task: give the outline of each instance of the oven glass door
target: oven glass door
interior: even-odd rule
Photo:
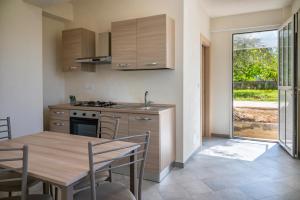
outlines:
[[[93,137],[97,137],[98,123],[98,119],[94,119],[82,118],[71,117],[70,120],[70,133],[73,134],[77,135]]]

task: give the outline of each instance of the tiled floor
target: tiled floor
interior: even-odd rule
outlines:
[[[214,138],[216,139],[209,139],[204,141],[203,150],[194,156],[186,165],[184,169],[175,168],[160,184],[148,181],[144,181],[143,190],[143,200],[253,200],[257,199],[262,200],[300,200],[300,161],[290,158],[278,145],[274,145],[264,153],[255,149],[250,150],[253,159],[253,154],[258,153],[259,157],[252,161],[225,158],[226,157],[238,158],[238,154],[243,150],[240,146],[235,150],[231,150],[230,154],[224,150],[232,144],[226,139]],[[217,149],[217,153],[225,156],[219,157],[202,154],[213,148]],[[128,182],[128,177],[117,175],[113,175],[114,181]],[[244,151],[247,156],[249,152]]]
[[[210,156],[199,154],[195,155],[186,165],[185,169],[174,169],[167,178],[164,179],[162,183],[157,184],[145,181],[143,190],[144,200],[197,200],[243,200],[247,199],[276,200],[300,200],[300,161],[290,158],[277,144],[272,147],[253,161],[249,161]],[[204,141],[203,150],[219,146],[228,146],[228,139],[215,138]]]

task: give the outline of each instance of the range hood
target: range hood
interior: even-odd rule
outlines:
[[[111,64],[112,59],[111,54],[111,33],[109,32],[105,32],[103,33],[99,33],[98,38],[98,56],[92,57],[80,58],[76,59],[76,62],[80,63],[97,64]]]

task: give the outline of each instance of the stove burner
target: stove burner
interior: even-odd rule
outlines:
[[[116,105],[116,103],[112,102],[96,101],[78,101],[80,102],[76,102],[75,106],[79,106],[92,107],[110,107]]]

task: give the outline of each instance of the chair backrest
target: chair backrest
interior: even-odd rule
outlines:
[[[119,126],[119,118],[113,116],[102,114],[101,113],[99,122],[100,126],[100,131],[98,135],[98,137],[109,139],[113,139],[117,138],[118,134]]]
[[[150,137],[150,131],[143,134],[119,138],[110,141],[98,143],[94,143],[90,142],[88,144],[89,158],[90,174],[91,188],[92,200],[96,200],[96,190],[95,177],[95,173],[98,173],[130,165],[136,163],[136,164],[140,163],[138,171],[138,189],[136,199],[141,200],[142,182],[143,182],[145,161],[146,161],[149,143]],[[128,148],[135,149],[129,153],[115,158],[109,159],[103,159],[108,154],[114,154]],[[128,145],[124,145],[123,147],[115,147],[112,143],[122,141],[129,142]],[[106,164],[98,170],[95,166],[100,164]],[[101,144],[104,150],[101,151]],[[131,159],[125,159],[129,157]]]
[[[11,139],[11,130],[10,117],[9,117],[2,119],[0,117],[0,141],[4,139]]]
[[[25,145],[23,147],[19,148],[4,148],[0,147],[0,151],[1,155],[3,153],[0,158],[0,164],[3,163],[7,163],[9,162],[14,164],[12,168],[0,168],[0,187],[3,186],[7,186],[13,183],[14,184],[19,182],[22,183],[17,185],[21,185],[21,200],[26,200],[27,194],[27,189],[28,157],[28,147],[29,146]],[[22,156],[18,155],[22,152]]]

